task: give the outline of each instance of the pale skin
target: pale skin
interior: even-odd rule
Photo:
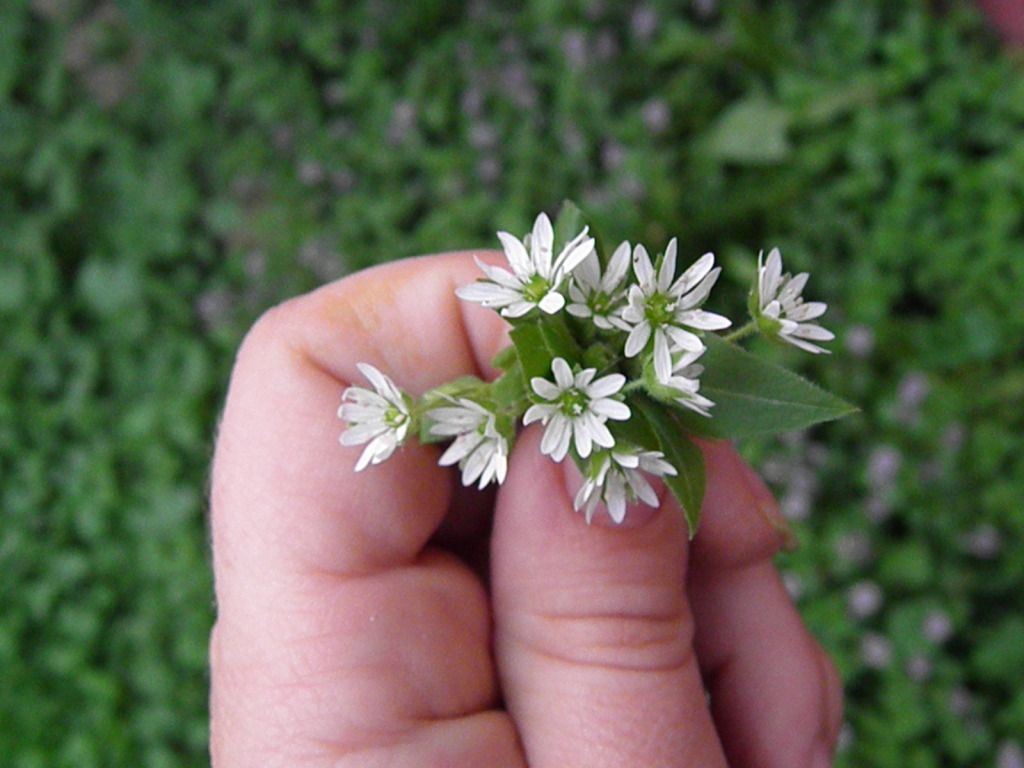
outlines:
[[[523,431],[512,454],[507,481],[495,495],[459,490],[456,471],[436,466],[440,449],[409,444],[381,465],[353,473],[360,448],[341,448],[336,411],[345,386],[364,383],[355,363],[369,361],[414,395],[464,374],[494,375],[488,361],[507,341],[505,324],[493,311],[456,299],[454,290],[480,274],[468,252],[401,261],[357,274],[267,312],[251,331],[238,354],[217,443],[212,482],[212,523],[218,618],[211,639],[211,749],[214,767],[455,768],[669,768],[731,766],[814,768],[829,765],[841,721],[841,686],[832,664],[804,627],[771,561],[780,541],[777,507],[765,487],[727,443],[704,444],[709,482],[700,534],[689,543],[680,509],[662,489],[660,509],[630,508],[626,526],[588,525],[570,502],[580,478],[539,454],[539,426]],[[479,253],[496,264],[500,254]]]

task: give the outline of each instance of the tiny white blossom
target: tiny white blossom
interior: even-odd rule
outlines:
[[[462,484],[468,486],[479,480],[478,488],[482,489],[491,482],[503,483],[507,472],[509,448],[508,439],[496,428],[496,415],[480,404],[467,398],[454,399],[451,406],[432,409],[427,414],[435,423],[430,426],[430,433],[437,436],[451,436],[456,438],[439,459],[440,466],[448,466],[458,463],[462,473]]]
[[[821,317],[827,309],[827,304],[820,302],[804,302],[801,295],[810,274],[805,272],[792,276],[788,273],[783,274],[781,256],[778,248],[773,248],[769,253],[767,261],[762,264],[762,254],[758,257],[757,302],[755,313],[758,320],[769,319],[768,328],[782,340],[811,353],[830,353],[812,341],[828,341],[834,338],[833,333],[811,321]],[[763,329],[766,323],[760,322]]]
[[[645,349],[653,335],[653,360],[658,380],[665,383],[671,375],[673,351],[699,352],[704,348],[703,341],[693,330],[721,330],[732,324],[726,317],[700,309],[722,270],[714,266],[714,255],[708,252],[673,281],[676,262],[676,241],[674,237],[669,243],[659,270],[656,275],[650,256],[641,244],[635,248],[632,264],[638,283],[629,288],[628,305],[622,310],[621,317],[631,328],[625,347],[625,355],[632,358]]]
[[[705,350],[693,352],[687,351],[673,364],[672,374],[663,384],[674,391],[674,398],[676,403],[707,417],[711,416],[709,409],[714,406],[714,402],[699,393],[700,384],[699,377],[703,372],[703,366],[696,363]]]
[[[536,307],[549,314],[556,313],[565,306],[565,298],[559,291],[560,286],[572,271],[593,251],[594,239],[587,236],[587,227],[564,246],[557,256],[553,255],[554,232],[547,214],[540,213],[535,221],[532,232],[521,241],[507,232],[497,233],[512,271],[486,264],[477,259],[477,264],[488,278],[460,288],[455,292],[460,298],[498,309],[503,316],[512,318],[521,317]]]
[[[407,398],[390,378],[371,365],[360,362],[357,367],[374,387],[374,391],[358,386],[349,386],[343,394],[343,402],[338,411],[338,416],[350,425],[340,436],[340,443],[345,446],[367,444],[356,464],[355,471],[361,471],[371,464],[379,464],[391,456],[395,450],[405,440],[412,419]]]
[[[569,313],[582,318],[592,318],[595,325],[604,330],[610,330],[614,327],[628,330],[618,314],[626,292],[623,284],[630,264],[630,244],[624,241],[614,252],[603,275],[601,273],[599,260],[596,251],[592,251],[579,265],[573,273],[569,289],[569,294],[572,301],[566,308]]]
[[[627,503],[637,500],[655,508],[659,502],[657,495],[643,473],[658,477],[677,475],[676,469],[664,459],[664,455],[657,451],[602,451],[592,458],[586,479],[574,498],[574,508],[578,511],[583,511],[587,522],[591,522],[598,503],[603,501],[610,517],[616,523],[622,523],[625,517]]]
[[[605,423],[608,419],[623,420],[630,418],[630,407],[612,396],[620,391],[625,383],[625,377],[617,372],[595,380],[596,368],[584,369],[574,376],[566,360],[559,357],[552,362],[555,383],[540,377],[531,378],[531,387],[538,396],[548,402],[532,405],[524,414],[523,423],[527,425],[540,420],[546,427],[540,446],[542,453],[549,455],[557,462],[563,461],[569,449],[570,442],[574,442],[577,454],[583,459],[590,455],[594,445],[606,448],[614,447],[615,441]]]

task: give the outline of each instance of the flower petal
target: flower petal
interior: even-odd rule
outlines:
[[[534,404],[525,413],[523,417],[523,424],[528,425],[536,421],[541,421],[545,423],[558,411],[557,406],[545,404]]]
[[[655,282],[655,278],[653,266],[649,255],[643,245],[638,244],[634,249],[633,260],[633,266],[640,288],[646,293],[654,289]]]
[[[605,418],[620,421],[629,419],[631,414],[629,406],[620,401],[608,398],[604,398],[590,402],[590,409],[593,413]]]
[[[624,353],[627,358],[636,356],[641,351],[645,348],[651,333],[651,327],[649,321],[643,320],[631,330],[626,342]]]
[[[665,331],[659,328],[654,334],[654,353],[653,358],[655,371],[658,381],[663,383],[671,376],[672,362],[669,346],[669,340]]]
[[[540,309],[548,314],[554,314],[560,310],[565,304],[565,298],[561,294],[553,290],[546,294],[539,304]]]
[[[541,377],[533,377],[530,382],[531,387],[536,394],[546,400],[552,401],[557,399],[564,390],[548,380]]]
[[[530,240],[530,248],[534,272],[546,278],[550,278],[552,274],[553,229],[549,217],[542,211],[535,219]]]
[[[554,374],[556,382],[560,389],[564,391],[574,385],[574,378],[571,368],[565,359],[557,356],[552,362],[552,370]]]
[[[590,430],[588,428],[586,419],[582,417],[573,420],[573,429],[576,451],[581,458],[586,458],[590,455],[593,443]]]
[[[601,288],[607,293],[611,294],[618,288],[625,276],[630,264],[630,243],[625,241],[617,247],[612,256],[607,267],[605,274],[601,282]]]
[[[714,253],[708,252],[690,266],[684,272],[671,287],[669,293],[673,296],[678,298],[690,290],[696,285],[706,278],[711,271],[714,264]]]
[[[521,241],[513,235],[507,232],[501,231],[497,235],[501,243],[508,262],[517,276],[525,280],[534,274],[533,266],[525,247]]]
[[[606,398],[620,391],[625,384],[626,380],[625,376],[617,373],[613,373],[598,379],[588,386],[585,391],[588,396],[593,399]]]
[[[657,287],[660,292],[664,293],[668,293],[672,285],[673,280],[675,276],[677,244],[676,238],[672,238],[667,246],[658,275]]]

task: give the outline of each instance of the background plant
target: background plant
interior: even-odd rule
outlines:
[[[513,13],[497,2],[331,2],[287,6],[262,0],[189,3],[14,0],[0,5],[0,598],[0,752],[12,766],[205,765],[206,637],[212,617],[203,494],[212,436],[234,348],[257,313],[280,299],[379,260],[457,247],[489,246],[496,228],[525,233],[534,214],[575,196],[619,239],[661,243],[678,233],[683,254],[714,250],[726,268],[715,296],[740,314],[757,247],[781,246],[788,268],[814,272],[814,295],[830,303],[837,353],[825,362],[767,349],[864,409],[860,417],[745,448],[773,482],[804,546],[780,561],[803,615],[838,660],[849,691],[844,764],[868,767],[1012,763],[1024,731],[1024,618],[1024,459],[1021,454],[1024,315],[1024,79],[972,11],[959,4],[883,0],[611,3],[532,0]]]

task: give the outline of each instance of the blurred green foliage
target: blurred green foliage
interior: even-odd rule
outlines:
[[[715,250],[727,268],[717,307],[739,312],[758,248],[779,245],[789,267],[813,271],[809,294],[831,303],[836,354],[824,361],[771,350],[863,408],[860,417],[747,449],[774,484],[804,546],[781,559],[787,582],[811,627],[838,659],[849,693],[842,765],[883,766],[983,765],[1018,748],[1024,728],[1024,514],[1024,460],[1018,436],[1024,431],[1024,76],[966,4],[882,0],[616,3],[531,0],[514,11],[499,3],[320,0],[316,3],[11,0],[0,5],[0,665],[0,752],[10,766],[203,765],[206,761],[206,638],[213,613],[203,507],[212,436],[234,348],[258,312],[290,295],[369,264],[422,252],[493,245],[496,228],[525,231],[533,215],[570,196],[589,208],[613,235],[658,247],[678,233],[682,254]]]

